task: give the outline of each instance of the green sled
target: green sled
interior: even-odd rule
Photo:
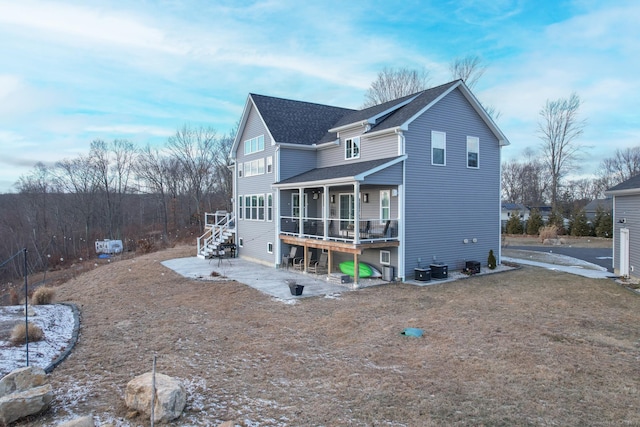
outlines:
[[[354,277],[354,261],[344,261],[339,264],[340,271],[345,274]],[[364,278],[371,277],[373,273],[372,267],[365,263],[360,262],[359,265],[359,277]]]

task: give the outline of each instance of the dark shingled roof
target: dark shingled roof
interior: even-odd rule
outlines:
[[[250,94],[268,129],[277,143],[287,143],[309,145],[319,142],[327,133],[328,129],[332,128],[334,123],[346,114],[353,112],[355,110],[312,103],[278,98],[254,94]],[[338,138],[334,136],[334,140]]]
[[[391,158],[387,158],[353,163],[349,163],[341,165],[314,169],[279,182],[276,184],[287,184],[308,182],[315,181],[321,181],[331,179],[351,177],[365,172],[394,160],[399,157],[393,157]]]
[[[640,175],[637,175],[633,177],[607,190],[607,192],[617,191],[621,190],[640,189]]]
[[[287,143],[305,145],[319,144],[337,140],[337,134],[327,130],[367,120],[388,110],[392,111],[379,118],[367,133],[397,127],[403,124],[421,110],[459,82],[458,80],[361,110],[356,110],[300,101],[278,98],[255,94],[250,95],[267,126],[274,138],[276,143]],[[401,107],[396,106],[413,98],[414,99]]]

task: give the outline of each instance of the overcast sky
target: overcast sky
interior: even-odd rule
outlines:
[[[92,139],[129,139],[137,145],[162,144],[184,123],[211,125],[221,134],[228,133],[240,117],[248,92],[353,108],[363,104],[365,91],[383,67],[428,68],[434,86],[451,80],[448,65],[452,59],[470,54],[480,56],[488,68],[474,91],[479,99],[502,113],[497,122],[512,144],[503,151],[504,159],[519,158],[526,147],[536,148],[541,143],[536,133],[540,110],[548,99],[567,98],[574,91],[584,100],[580,115],[589,122],[581,141],[587,147],[582,174],[594,172],[600,160],[619,148],[640,145],[640,0],[544,0],[376,1],[301,1],[297,0],[235,1],[62,1],[0,0],[0,192],[15,191],[14,183],[38,162],[49,164],[87,152]]]

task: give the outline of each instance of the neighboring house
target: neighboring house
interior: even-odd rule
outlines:
[[[611,213],[613,208],[613,199],[609,197],[604,199],[597,199],[590,202],[586,205],[584,209],[586,217],[589,222],[593,222],[599,209],[607,213]]]
[[[367,262],[379,268],[392,266],[398,279],[413,279],[415,267],[428,268],[431,263],[443,262],[451,269],[462,269],[466,260],[477,260],[486,266],[489,249],[500,259],[500,180],[501,148],[509,142],[464,83],[458,80],[363,110],[354,110],[252,94],[248,96],[231,154],[235,163],[234,194],[235,229],[239,257],[277,267],[293,246],[301,247],[315,259],[321,251],[328,252],[329,271],[336,272],[341,261]]]
[[[632,276],[636,278],[640,278],[640,174],[605,191],[605,195],[613,198],[613,264],[614,272],[622,276]]]
[[[502,202],[501,207],[501,224],[503,229],[509,220],[513,215],[518,215],[522,222],[526,222],[529,218],[530,212],[529,208],[519,203]]]

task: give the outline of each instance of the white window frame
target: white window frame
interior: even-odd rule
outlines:
[[[267,242],[267,253],[272,254],[273,252],[273,243],[271,242]]]
[[[267,221],[271,222],[272,220],[273,222],[273,196],[270,192],[267,195],[267,208],[266,206],[267,212]]]
[[[381,224],[384,224],[387,220],[391,219],[391,190],[380,190],[380,216]],[[385,199],[384,194],[386,194],[386,199],[388,202],[388,206],[382,206]],[[386,216],[384,213],[386,210]]]
[[[297,218],[299,218],[299,202],[297,202],[299,199],[299,194],[298,192],[294,192],[291,197],[292,217]],[[307,194],[303,192],[303,218],[307,218],[308,201]],[[298,214],[296,214],[296,210],[298,210]]]
[[[265,221],[265,214],[266,210],[265,201],[265,194],[249,194],[244,196],[244,220],[257,221]],[[242,217],[242,213],[238,216]],[[242,202],[239,203],[242,205]]]
[[[238,198],[238,219],[242,220],[244,216],[244,211],[243,213],[244,207],[244,197],[243,195],[239,195]]]
[[[446,133],[439,131],[431,131],[431,164],[435,166],[446,166]],[[435,163],[435,158],[434,154],[436,149],[443,150],[443,163]]]
[[[380,250],[380,264],[385,265],[390,265],[391,261],[391,252],[386,250]]]
[[[273,160],[272,156],[268,156],[266,159],[266,173],[270,173],[269,174],[273,172]]]
[[[467,167],[474,169],[479,169],[479,137],[467,136]],[[469,153],[476,153],[476,165],[471,167],[470,162]]]
[[[260,158],[254,160],[245,162],[244,165],[245,166],[244,175],[246,177],[261,175],[265,174],[265,158]]]
[[[243,238],[240,237],[239,240],[239,247],[243,247]]]
[[[247,155],[258,152],[264,151],[264,135],[261,135],[244,141],[244,154]]]
[[[238,177],[241,178],[243,175],[243,163],[238,163],[237,166],[238,173]]]
[[[360,158],[360,137],[355,137],[353,138],[349,138],[345,139],[345,159],[347,160],[352,159],[356,159]]]

